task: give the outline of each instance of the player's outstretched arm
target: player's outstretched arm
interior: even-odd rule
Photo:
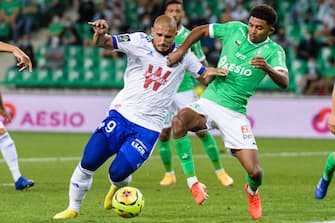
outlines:
[[[212,81],[214,76],[220,76],[224,77],[228,75],[229,72],[228,69],[219,69],[211,67],[208,67],[204,73],[198,78],[198,81],[206,86]]]
[[[174,65],[175,64],[179,61],[180,61],[192,44],[196,42],[205,36],[209,36],[209,28],[208,30],[209,25],[203,25],[201,26],[195,27],[187,37],[182,44],[177,50],[173,52],[168,55],[168,61],[167,65],[170,66]]]
[[[17,60],[17,66],[19,67],[19,71],[24,71],[22,70],[28,69],[31,73],[32,71],[32,64],[30,59],[22,50],[15,46],[10,44],[5,43],[0,41],[0,51],[12,53],[15,56]]]
[[[333,89],[331,101],[331,112],[330,116],[328,120],[328,127],[329,131],[333,134],[335,134],[335,86],[333,86]]]
[[[93,40],[93,44],[103,48],[110,49],[114,49],[112,41],[111,35],[107,34],[109,27],[107,22],[105,21],[107,20],[100,19],[93,22],[88,22],[89,25],[91,25],[94,31]]]

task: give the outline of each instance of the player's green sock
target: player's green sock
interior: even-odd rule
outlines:
[[[331,153],[330,153],[326,161],[325,168],[324,166],[323,178],[328,181],[332,179],[333,173],[335,169],[335,162],[334,157],[335,153],[333,152]]]
[[[187,135],[183,137],[178,139],[175,139],[174,141],[174,145],[180,162],[183,169],[183,171],[186,177],[187,178],[195,176],[195,169],[193,160],[192,156],[192,152],[191,143],[189,138]]]
[[[220,159],[220,155],[218,150],[216,142],[213,136],[208,132],[205,136],[201,137],[199,137],[203,144],[205,148],[205,150],[209,157],[212,162],[213,165],[216,171],[222,168],[222,164]]]
[[[261,176],[257,181],[256,179],[256,181],[250,178],[248,174],[246,175],[246,179],[248,183],[249,187],[252,191],[256,192],[258,188],[262,183],[263,176],[263,172]]]
[[[159,140],[158,142],[158,146],[161,159],[165,168],[166,172],[171,172],[172,170],[172,156],[170,144],[170,141],[163,142]]]

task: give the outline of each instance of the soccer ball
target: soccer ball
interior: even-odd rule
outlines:
[[[127,186],[121,188],[117,190],[113,196],[112,203],[112,208],[116,214],[122,217],[126,218],[130,218],[138,216],[141,212],[144,206],[144,197],[140,190],[134,187]]]

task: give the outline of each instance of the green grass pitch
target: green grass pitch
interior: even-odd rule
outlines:
[[[107,172],[110,160],[96,172],[91,190],[87,194],[81,209],[80,215],[75,219],[63,221],[57,221],[51,220],[54,214],[66,208],[68,203],[68,186],[71,175],[80,158],[84,146],[91,134],[45,133],[10,132],[16,144],[19,156],[21,172],[27,177],[35,180],[35,186],[29,191],[15,191],[10,173],[5,163],[0,159],[0,222],[9,223],[75,222],[86,223],[202,223],[243,223],[254,222],[248,214],[246,196],[243,189],[245,181],[245,172],[236,159],[228,155],[224,149],[222,141],[216,138],[222,154],[222,161],[227,171],[234,179],[234,186],[227,188],[222,186],[216,178],[213,167],[203,150],[199,140],[192,137],[193,151],[198,179],[207,185],[209,199],[201,206],[196,205],[187,187],[186,182],[176,156],[173,160],[177,177],[177,182],[174,186],[164,187],[158,185],[164,172],[157,150],[153,152],[153,157],[133,175],[131,186],[137,187],[143,192],[145,199],[145,207],[140,216],[132,219],[123,219],[112,212],[103,209],[103,199],[109,187]],[[314,200],[314,188],[321,175],[325,160],[329,152],[335,151],[335,140],[297,139],[271,139],[257,138],[261,165],[265,173],[263,185],[260,189],[263,211],[263,217],[259,222],[268,223],[319,222],[324,221],[335,222],[335,191],[334,184],[330,185],[327,197],[323,200]]]

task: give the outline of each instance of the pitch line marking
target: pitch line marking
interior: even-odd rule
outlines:
[[[259,154],[259,157],[297,157],[316,156],[325,156],[329,154],[331,152],[283,152],[281,153],[263,153]],[[62,162],[69,161],[78,161],[82,158],[80,157],[44,157],[40,158],[19,158],[19,162],[54,162],[58,161]],[[199,159],[203,158],[207,158],[207,155],[203,154],[203,155],[198,154],[200,155],[193,155],[194,158],[198,158]],[[234,158],[231,155],[227,154],[221,154],[221,156],[226,157],[230,157]],[[161,158],[157,155],[153,155],[151,159],[159,159]],[[0,159],[0,164],[6,162],[2,159]]]

